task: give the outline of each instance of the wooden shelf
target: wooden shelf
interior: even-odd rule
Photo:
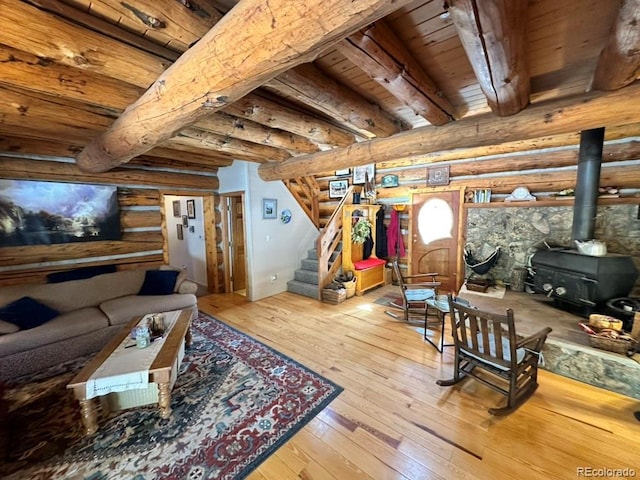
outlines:
[[[557,206],[573,206],[575,197],[567,197],[565,198],[557,198],[532,201],[526,201],[504,202],[499,201],[486,203],[464,203],[462,208],[508,208],[519,207],[523,208]],[[600,205],[640,204],[640,197],[619,197],[613,198],[610,197],[606,198],[599,198],[598,203]]]

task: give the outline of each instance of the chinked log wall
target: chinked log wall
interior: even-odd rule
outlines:
[[[218,188],[218,179],[216,175],[203,176],[202,172],[193,174],[131,168],[121,168],[104,174],[96,175],[81,173],[75,164],[58,161],[50,161],[11,157],[0,157],[0,179],[65,182],[112,185],[117,187],[121,218],[122,239],[118,241],[104,241],[0,248],[0,285],[24,283],[44,283],[48,273],[81,267],[110,264],[116,264],[119,270],[140,267],[151,268],[168,261],[166,250],[163,251],[163,232],[165,225],[161,207],[162,194],[203,196],[216,195]],[[222,251],[216,241],[218,272],[221,267]],[[215,212],[215,222],[219,227],[221,216],[217,208]],[[218,227],[215,233],[216,239],[223,238]],[[209,280],[220,278],[217,271],[213,276],[209,274]]]
[[[432,154],[384,162],[376,164],[377,201],[386,205],[410,203],[411,192],[430,191],[426,184],[427,168],[437,166],[450,165],[450,186],[469,190],[482,189],[491,189],[496,206],[517,186],[524,185],[539,199],[548,198],[562,190],[575,187],[575,181],[578,153],[579,133],[561,136],[542,138],[531,142],[531,150],[525,150],[520,142]],[[640,202],[640,178],[640,125],[607,128],[600,185],[626,189],[625,195],[634,195],[634,198],[614,199],[607,201],[621,203]],[[328,173],[316,176],[320,190],[320,227],[324,226],[339,200],[329,198],[329,181],[347,178],[351,186],[352,177],[339,177]],[[407,234],[409,228],[410,208],[400,213],[401,226],[406,246],[410,245]],[[380,188],[382,176],[390,174],[399,175],[399,187]],[[386,209],[386,220],[388,224],[390,209]]]

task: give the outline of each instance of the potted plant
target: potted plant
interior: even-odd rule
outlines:
[[[352,243],[363,244],[370,235],[371,231],[372,224],[369,220],[365,218],[361,218],[353,225],[351,235],[351,239]]]

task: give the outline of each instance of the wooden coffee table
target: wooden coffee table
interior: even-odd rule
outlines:
[[[178,356],[182,348],[183,342],[186,347],[190,346],[191,340],[190,326],[192,313],[191,309],[185,309],[180,312],[173,327],[163,340],[163,344],[152,363],[149,370],[149,382],[157,384],[158,390],[158,402],[161,418],[168,418],[171,414],[170,402],[171,388],[171,377],[178,373],[173,371],[179,368]],[[87,382],[96,371],[122,343],[130,334],[132,328],[136,326],[143,317],[139,316],[132,319],[112,341],[103,348],[71,381],[66,388],[72,389],[76,398],[80,404],[82,421],[85,427],[86,434],[90,435],[96,432],[98,428],[96,411],[94,402],[98,397],[88,399],[86,394]]]

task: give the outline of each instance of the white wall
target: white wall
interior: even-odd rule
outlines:
[[[295,270],[300,268],[301,260],[307,256],[307,251],[314,247],[319,232],[281,181],[265,182],[257,175],[258,163],[235,160],[232,166],[218,169],[219,186],[220,194],[245,191],[246,232],[248,273],[248,298],[253,301],[286,291],[286,282],[293,279]],[[262,219],[262,202],[263,198],[277,199],[278,219]],[[280,214],[285,209],[292,211],[292,221],[286,225],[280,221]]]
[[[207,287],[206,245],[204,231],[204,206],[202,197],[179,196],[165,195],[165,207],[167,228],[169,261],[170,265],[179,268],[185,269],[187,273],[187,278],[203,286]],[[187,215],[187,200],[195,199],[195,219],[187,219],[188,227],[183,229],[183,240],[179,240],[177,234],[177,225],[182,223],[182,215]],[[173,217],[173,203],[174,199],[180,202],[181,218]],[[189,231],[193,226],[193,232]]]

